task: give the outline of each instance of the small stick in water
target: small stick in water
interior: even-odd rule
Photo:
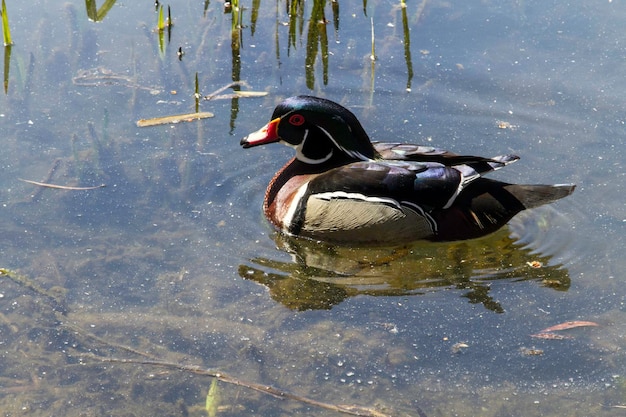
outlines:
[[[105,187],[107,185],[103,184],[89,187],[84,187],[66,186],[40,182],[25,179],[17,178],[21,181],[35,185],[43,187],[58,189],[69,190],[77,190],[79,191],[92,190]]]

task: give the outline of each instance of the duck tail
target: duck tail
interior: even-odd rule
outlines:
[[[575,189],[575,184],[539,185],[524,185],[511,184],[503,187],[516,198],[527,209],[537,207],[560,199],[572,194]]]
[[[521,211],[547,204],[570,195],[575,190],[575,185],[570,184],[548,185],[526,185],[510,184],[484,178],[479,178],[468,185],[460,194],[449,209],[433,211],[431,214],[439,228],[432,240],[441,241],[460,240],[484,236],[497,230],[503,226],[514,216]]]

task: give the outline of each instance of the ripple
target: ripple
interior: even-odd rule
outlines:
[[[581,265],[591,258],[597,251],[603,252],[603,243],[596,241],[592,241],[590,237],[591,233],[586,233],[591,227],[588,217],[577,207],[570,205],[567,212],[560,211],[557,205],[549,205],[522,212],[509,222],[510,237],[523,249],[528,250],[533,254],[550,258],[550,265],[560,265],[570,267]]]

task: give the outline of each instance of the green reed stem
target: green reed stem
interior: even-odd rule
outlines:
[[[2,19],[2,29],[4,42],[4,46],[8,46],[13,44],[11,37],[8,19],[8,14],[7,12],[5,0],[2,0],[2,3],[0,12]]]

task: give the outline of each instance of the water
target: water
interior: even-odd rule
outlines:
[[[225,373],[247,384],[263,384],[331,405],[352,404],[392,415],[460,416],[533,415],[613,415],[624,402],[623,307],[624,148],[623,11],[617,2],[584,2],[574,7],[557,2],[425,2],[421,5],[380,1],[356,2],[328,3],[322,9],[327,25],[310,24],[314,3],[303,4],[291,27],[285,3],[241,4],[241,31],[231,31],[234,12],[225,13],[223,3],[170,3],[174,25],[161,50],[152,4],[115,3],[99,22],[89,21],[83,2],[41,2],[28,7],[7,3],[13,37],[6,94],[0,95],[0,132],[4,146],[0,159],[0,211],[5,239],[0,243],[4,273],[1,288],[0,408],[8,415],[206,415],[206,397],[212,378],[185,369],[188,364]],[[268,180],[293,155],[290,149],[276,145],[240,150],[239,139],[267,122],[280,99],[302,93],[321,95],[352,108],[373,139],[425,143],[462,153],[488,155],[515,153],[523,159],[493,177],[518,183],[577,183],[576,193],[558,203],[518,215],[506,229],[479,240],[446,244],[418,243],[406,248],[348,249],[289,239],[274,233],[259,210]],[[221,381],[218,415],[335,415],[333,411],[301,401],[280,399]],[[206,95],[238,79],[248,83],[240,89],[268,92],[266,97],[201,101],[200,110],[214,112],[214,119],[139,129],[136,120],[194,111],[194,79],[197,71],[201,95]],[[599,324],[557,332],[570,338],[555,341],[531,336],[550,326],[580,319]],[[41,188],[18,179],[84,187],[107,185],[87,192]],[[374,26],[376,62],[371,61],[371,18]],[[141,364],[158,360],[169,365]]]

